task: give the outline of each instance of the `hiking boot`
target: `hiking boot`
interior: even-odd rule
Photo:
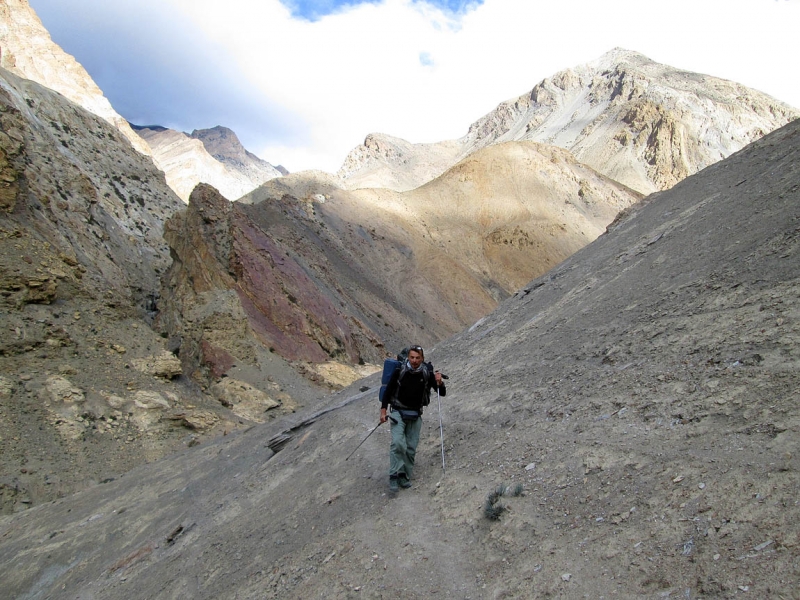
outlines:
[[[399,490],[399,486],[398,479],[395,477],[390,477],[389,486],[390,491],[392,492],[396,492]]]
[[[412,487],[412,483],[408,478],[400,476],[399,481],[399,486],[405,489],[410,488]]]

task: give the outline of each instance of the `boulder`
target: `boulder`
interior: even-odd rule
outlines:
[[[171,379],[182,374],[182,369],[180,360],[171,353],[164,351],[160,355],[139,359],[133,359],[133,366],[139,371],[157,377],[161,377],[167,379]]]
[[[49,400],[55,403],[64,403],[68,404],[81,403],[85,401],[85,394],[81,389],[73,385],[70,381],[63,377],[56,375],[50,375],[47,379],[41,392],[44,399]]]
[[[264,422],[263,414],[267,411],[279,407],[281,404],[265,393],[247,383],[235,379],[225,378],[218,383],[212,386],[211,391],[223,406],[230,408],[233,413],[242,418],[257,422]]]

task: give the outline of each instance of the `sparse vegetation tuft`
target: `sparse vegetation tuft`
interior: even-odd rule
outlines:
[[[493,491],[488,494],[484,507],[484,516],[490,520],[499,520],[500,516],[509,508],[505,505],[499,503],[500,498],[507,496],[517,497],[522,495],[524,489],[522,483],[518,483],[512,488],[504,484],[498,485]]]

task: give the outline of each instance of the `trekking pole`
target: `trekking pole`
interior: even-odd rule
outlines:
[[[442,459],[443,475],[446,474],[445,463],[445,455],[443,435],[442,417],[440,395],[438,387],[437,388],[437,400],[439,412],[440,434],[441,443]]]
[[[380,421],[368,434],[356,447],[345,460],[347,461],[358,449],[374,432],[382,423]]]

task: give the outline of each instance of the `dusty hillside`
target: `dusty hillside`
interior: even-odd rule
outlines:
[[[508,141],[530,140],[550,144],[569,150],[577,159],[616,181],[645,194],[665,189],[738,150],[754,140],[800,116],[798,110],[757,91],[729,81],[659,64],[635,52],[615,48],[595,61],[556,74],[539,82],[530,92],[507,101],[471,125],[467,134],[459,140],[432,144],[414,144],[375,134],[350,153],[339,173],[351,187],[387,187],[404,191],[423,184],[455,162],[488,145]],[[436,166],[425,169],[417,167],[407,172],[408,165]],[[453,154],[455,144],[461,149]]]
[[[798,363],[800,122],[794,123],[628,212],[600,238],[502,304],[495,313],[427,354],[452,377],[442,413],[447,464],[443,471],[435,406],[428,409],[414,487],[390,497],[386,485],[387,430],[379,429],[348,462],[344,460],[377,421],[376,376],[360,384],[373,386],[364,393],[348,390],[329,399],[329,411],[304,414],[224,438],[139,469],[124,478],[0,521],[0,556],[7,592],[17,597],[190,597],[200,598],[311,597],[428,598],[436,595],[470,598],[589,597],[795,597],[798,578]],[[506,494],[487,506],[487,497],[501,485],[522,485],[521,495]]]
[[[354,365],[374,366],[409,338],[431,345],[480,319],[533,276],[541,274],[598,236],[621,210],[631,205],[639,196],[577,163],[566,151],[533,143],[508,143],[480,151],[427,186],[402,194],[385,190],[341,190],[333,177],[313,173],[297,174],[271,181],[237,203],[227,203],[212,188],[198,187],[192,195],[188,210],[168,221],[165,234],[175,261],[163,280],[163,309],[158,322],[171,339],[182,339],[180,355],[185,371],[201,382],[212,383],[234,365],[251,364],[255,372],[261,367],[257,356],[266,349],[294,362],[299,371],[324,380],[326,369],[346,370]]]

